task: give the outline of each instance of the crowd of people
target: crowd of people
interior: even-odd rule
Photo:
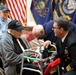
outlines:
[[[49,63],[44,71],[44,75],[51,75],[50,72],[51,71],[59,65],[59,67],[60,75],[76,75],[76,49],[75,51],[76,47],[76,25],[72,22],[61,16],[61,17],[56,18],[55,20],[51,20],[48,22],[42,25],[40,25],[40,24],[34,27],[33,26],[32,33],[36,38],[40,39],[44,39],[43,47],[46,49],[43,51],[47,50],[51,43],[55,43],[55,44],[57,48],[57,54],[56,54],[54,59],[52,60],[54,61]],[[12,19],[8,18],[8,14],[10,11],[7,6],[3,5],[0,5],[0,56],[1,58],[0,63],[0,67],[3,68],[4,71],[6,75],[20,75],[22,59],[23,54],[24,52],[24,55],[28,56],[32,55],[28,52],[27,53],[22,51],[23,49],[25,49],[23,50],[28,49],[26,44],[24,42],[21,37],[22,33],[22,30],[26,29],[24,28],[26,27],[22,26],[18,20],[10,20]],[[31,67],[35,69],[40,70],[39,67],[30,62],[28,62],[25,58],[25,62],[24,66]],[[23,75],[40,75],[39,73],[31,71],[25,70],[23,73]],[[47,56],[46,55],[42,53],[43,56]],[[56,74],[58,73],[54,74],[52,75],[58,75]]]

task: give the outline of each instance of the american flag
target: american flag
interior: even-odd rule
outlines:
[[[21,22],[21,24],[25,26],[27,21],[26,8],[26,0],[6,0],[6,3],[10,11],[10,14],[11,18],[15,20],[15,19]]]

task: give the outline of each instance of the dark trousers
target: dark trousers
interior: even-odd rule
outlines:
[[[3,68],[3,64],[1,58],[0,59],[0,68],[4,69]]]
[[[36,72],[28,70],[23,70],[23,71],[22,75],[26,75],[24,74],[29,75],[41,75],[37,72]],[[28,63],[27,63],[23,65],[25,66],[24,67],[32,68],[38,70],[40,69],[36,66],[32,64]],[[20,74],[21,66],[21,64],[20,64],[16,66],[17,74]]]
[[[70,71],[63,74],[59,74],[62,75],[76,75],[76,71]],[[58,72],[56,72],[51,75],[58,75]]]
[[[67,72],[63,75],[76,75],[76,71],[68,71],[70,72]]]
[[[29,75],[41,75],[37,72],[36,72],[28,70],[24,70],[23,73],[23,75],[26,75],[24,74]],[[38,70],[40,69],[36,66],[32,64],[24,64],[25,68],[26,67],[32,68]]]

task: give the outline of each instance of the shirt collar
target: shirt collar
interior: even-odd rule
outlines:
[[[4,22],[8,21],[6,20],[8,19],[5,20],[2,18],[0,19]]]
[[[68,31],[65,36],[61,39],[62,41],[63,43],[65,39],[68,34]]]

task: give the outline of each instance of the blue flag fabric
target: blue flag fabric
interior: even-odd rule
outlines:
[[[51,4],[52,0],[32,0],[31,9],[32,14],[37,25],[38,24],[43,24],[49,21],[50,21],[51,18],[52,20],[52,8],[51,10],[52,6],[52,4],[51,6],[52,2]]]
[[[62,16],[66,18],[76,24],[76,0],[58,0],[58,1],[55,6],[54,12],[55,18],[58,17]]]

